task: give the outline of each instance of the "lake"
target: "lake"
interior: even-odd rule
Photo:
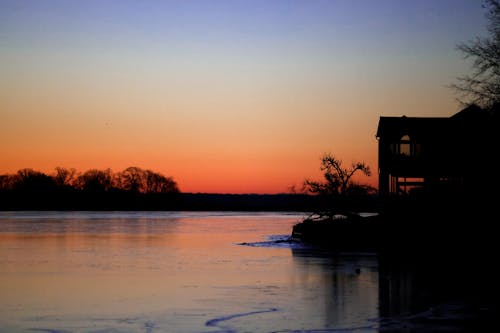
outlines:
[[[305,215],[292,213],[167,212],[0,212],[0,332],[285,332],[361,328],[376,331],[378,314],[378,285],[377,258],[372,255],[345,255],[334,258],[300,245],[284,241],[290,235],[292,226],[300,221]]]
[[[385,314],[411,310],[411,275],[400,271],[392,276],[380,274],[378,256],[369,253],[353,254],[333,254],[288,240],[294,224],[301,221],[306,215],[294,213],[184,212],[0,212],[0,332],[114,332],[331,332],[340,331],[373,332],[398,327],[394,318],[388,320]],[[448,312],[455,308],[448,306]]]

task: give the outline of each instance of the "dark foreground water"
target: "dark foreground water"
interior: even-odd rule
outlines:
[[[439,328],[456,328],[451,320],[454,315],[463,317],[461,304],[445,303],[436,308],[417,309],[411,302],[413,276],[401,271],[381,274],[378,257],[373,254],[333,254],[288,241],[292,226],[305,216],[299,214],[273,213],[109,212],[0,212],[0,332],[228,332],[329,332],[344,331],[363,332],[424,330],[429,324],[424,319],[440,316],[447,322]]]

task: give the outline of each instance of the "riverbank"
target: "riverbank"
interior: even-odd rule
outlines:
[[[328,199],[320,196],[303,194],[230,194],[204,193],[156,193],[152,194],[136,193],[123,191],[90,193],[78,191],[44,192],[32,192],[0,191],[0,211],[39,210],[89,210],[108,211],[123,210],[127,211],[138,210],[177,211],[286,211],[309,212],[326,209],[331,203]],[[367,207],[375,207],[377,199],[372,197],[356,203],[356,206]]]

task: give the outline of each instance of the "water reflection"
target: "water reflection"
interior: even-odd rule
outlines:
[[[135,235],[158,234],[167,234],[175,232],[179,219],[178,214],[164,214],[143,212],[111,213],[89,212],[11,212],[13,213],[2,212],[0,215],[1,233],[31,234],[73,234],[77,233],[86,234],[131,234]]]
[[[396,258],[378,257],[371,254],[335,254],[286,241],[287,234],[300,217],[286,214],[186,213],[139,213],[135,212],[97,213],[40,213],[0,213],[0,332],[31,332],[35,330],[81,332],[103,331],[116,332],[263,332],[330,332],[338,330],[355,331],[422,331],[423,322],[446,305],[444,318],[457,309],[445,302],[471,274],[451,267],[463,268],[456,259],[452,265],[428,265],[428,260],[423,258],[416,262],[403,256]],[[439,258],[432,261],[436,263],[449,259]],[[442,288],[443,284],[454,288]]]
[[[323,327],[334,329],[352,329],[356,328],[375,329],[377,325],[375,320],[379,317],[378,308],[379,289],[378,261],[376,256],[371,254],[339,254],[303,249],[292,249],[294,261],[297,266],[297,282],[300,286],[299,290],[306,290],[313,294],[313,299],[316,304],[314,308],[322,311],[321,315],[324,319]]]
[[[496,289],[497,281],[493,282],[491,278],[481,277],[474,268],[474,263],[465,261],[463,253],[433,253],[420,251],[415,253],[383,254],[379,257],[380,269],[379,277],[380,329],[384,332],[398,332],[402,330],[406,332],[443,332],[482,331],[482,329],[491,327],[496,309],[496,302],[489,294]]]
[[[396,255],[340,254],[323,251],[300,248],[292,249],[292,255],[297,268],[295,273],[297,290],[306,291],[314,300],[309,309],[322,313],[308,312],[309,316],[322,316],[323,331],[333,331],[338,329],[389,332],[457,332],[482,330],[494,324],[497,309],[496,300],[491,294],[496,288],[497,283],[474,270],[475,264],[470,263],[465,267],[464,256],[430,253],[405,253]]]

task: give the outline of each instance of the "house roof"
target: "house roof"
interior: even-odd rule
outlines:
[[[433,133],[438,133],[443,131],[448,125],[450,118],[432,117],[409,117],[404,116],[400,117],[380,117],[376,137],[379,138],[382,136],[389,138],[398,140],[404,135],[408,135],[412,138],[416,138]]]
[[[453,131],[459,129],[469,128],[469,131],[473,130],[472,124],[484,124],[485,121],[488,122],[489,112],[473,104],[463,109],[450,117],[380,117],[376,137],[378,138],[383,137],[390,140],[398,140],[404,135],[408,135],[413,139],[419,141],[425,139],[434,139],[448,135]]]
[[[481,115],[487,115],[487,111],[482,109],[478,106],[474,104],[471,105],[463,109],[452,116],[450,117],[455,119],[462,118],[475,117]]]

